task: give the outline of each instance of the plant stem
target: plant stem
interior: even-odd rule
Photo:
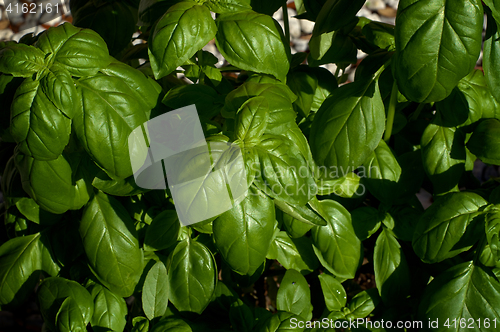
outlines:
[[[289,23],[287,7],[287,6],[286,2],[282,7],[283,16],[285,31],[285,36],[288,43],[290,42],[290,38]]]
[[[421,112],[425,105],[425,103],[420,103],[417,108],[416,110],[411,116],[409,120],[412,121],[413,121],[417,120]]]
[[[388,110],[387,120],[386,125],[386,129],[384,137],[384,141],[388,142],[392,134],[392,132],[394,121],[395,113],[397,102],[397,100],[398,90],[397,85],[395,80],[393,83]]]

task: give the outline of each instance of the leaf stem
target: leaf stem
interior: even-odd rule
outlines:
[[[288,15],[287,4],[285,3],[282,7],[283,16],[285,31],[285,37],[288,43],[290,42],[290,32]]]
[[[412,121],[413,121],[417,120],[421,112],[425,105],[425,103],[420,103],[417,108],[415,112],[411,115],[409,120]]]
[[[392,134],[392,132],[394,121],[396,107],[397,103],[398,89],[396,81],[394,80],[391,93],[389,106],[388,108],[388,112],[386,125],[386,129],[384,137],[384,141],[388,142]]]

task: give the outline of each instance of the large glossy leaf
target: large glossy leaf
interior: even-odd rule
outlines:
[[[123,179],[133,174],[129,156],[128,137],[133,130],[148,120],[149,111],[156,105],[157,97],[155,86],[150,84],[143,74],[132,68],[125,65],[113,64],[103,72],[107,74],[99,74],[95,76],[81,79],[77,81],[77,91],[81,101],[77,106],[77,114],[74,119],[74,129],[80,142],[92,158],[112,178]]]
[[[36,271],[41,270],[41,264],[42,260],[39,240],[41,234],[36,234],[14,238],[6,242],[0,246],[0,305],[4,306],[8,305],[15,306],[21,304],[33,290],[38,280],[38,274]]]
[[[337,30],[344,27],[354,19],[357,13],[365,3],[365,0],[357,0],[353,1],[347,0],[328,0],[321,9],[316,20],[316,24],[314,29],[315,33],[323,33]]]
[[[105,41],[94,31],[75,27],[69,23],[64,23],[41,34],[35,44],[35,46],[41,49],[46,55],[46,61],[51,64],[56,62],[67,70],[73,75],[78,77],[94,75],[102,68],[106,67],[110,62],[108,51]]]
[[[461,79],[465,76],[474,68],[481,49],[481,36],[483,25],[483,9],[480,0],[402,0],[399,5],[396,21],[395,36],[396,47],[395,74],[399,89],[409,100],[420,102],[429,102],[442,100],[448,96]]]
[[[56,315],[56,322],[57,330],[61,332],[83,332],[87,330],[86,326],[88,323],[83,315],[82,310],[79,306],[77,300],[71,297],[67,297],[62,303]]]
[[[410,275],[408,265],[400,244],[398,242],[392,231],[384,227],[383,231],[379,235],[376,242],[373,259],[374,263],[375,278],[378,290],[384,302],[388,303],[404,298],[409,295],[410,285]]]
[[[364,179],[369,191],[378,199],[386,204],[390,204],[398,197],[399,193],[397,186],[402,172],[401,167],[391,150],[384,140],[381,140],[376,148],[368,159],[363,165],[366,177]]]
[[[251,81],[243,84],[239,87],[228,94],[225,100],[225,104],[222,110],[222,115],[227,118],[236,118],[236,114],[238,110],[250,97],[261,96],[266,98],[270,112],[266,129],[266,133],[276,135],[285,134],[289,129],[295,125],[296,114],[294,111],[292,103],[296,98],[292,91],[285,85],[276,81],[273,83],[262,83]]]
[[[142,273],[143,255],[140,249],[134,224],[124,207],[114,198],[98,192],[84,210],[80,227],[80,232],[87,257],[92,271],[103,285],[118,295],[125,297],[131,295]]]
[[[41,82],[28,77],[16,91],[11,107],[11,133],[16,142],[19,143],[19,149],[25,154],[40,160],[52,160],[57,158],[61,153],[69,141],[71,129],[71,120],[50,100],[48,96],[41,87]]]
[[[337,86],[337,81],[329,71],[324,68],[314,68],[302,65],[293,69],[288,76],[287,84],[290,88],[298,97],[294,104],[294,109],[303,117],[307,117],[310,112],[316,112],[324,101],[334,90]]]
[[[275,225],[275,210],[273,201],[258,190],[251,187],[247,196],[241,203],[219,216],[213,223],[213,236],[215,245],[224,259],[235,272],[244,275],[253,275],[264,262],[273,237],[273,232]]]
[[[313,250],[311,240],[307,237],[303,237],[295,239],[291,239],[286,233],[287,232],[280,231],[270,246],[267,258],[271,259],[275,259],[288,270],[293,269],[305,274],[313,271],[319,266],[318,261]]]
[[[217,29],[208,9],[204,6],[200,5],[195,2],[181,2],[172,6],[168,10],[160,19],[156,25],[151,37],[151,41],[149,51],[150,60],[154,75],[158,79],[169,74],[178,67],[182,65],[199,50],[215,37]]]
[[[180,229],[180,224],[179,219],[175,210],[165,210],[153,218],[151,224],[147,227],[144,242],[144,249],[146,250],[155,251],[165,249],[174,245],[177,241]]]
[[[347,307],[348,307],[350,313],[346,315],[346,319],[353,319],[364,318],[368,316],[375,308],[380,302],[380,297],[378,293],[376,288],[372,288],[361,292],[355,295],[350,301]]]
[[[496,165],[500,165],[500,120],[494,119],[486,119],[481,121],[474,131],[467,144],[467,147],[470,151],[484,162]]]
[[[166,313],[168,302],[168,284],[167,271],[165,266],[162,261],[157,261],[149,271],[146,277],[142,291],[142,305],[145,315],[151,320],[157,317],[161,317]]]
[[[468,192],[462,192],[458,193],[450,193],[436,200],[424,213],[417,224],[413,238],[413,247],[416,253],[424,262],[431,263],[435,263],[454,256],[469,249],[478,240],[482,227],[477,230],[478,219],[475,219],[481,214],[478,210],[488,203],[482,197],[474,193]]]
[[[38,289],[38,301],[43,318],[49,328],[55,330],[73,331],[71,328],[78,327],[75,331],[85,331],[85,327],[90,321],[93,315],[94,307],[91,294],[85,288],[76,282],[59,277],[52,277],[44,280],[40,285]]]
[[[320,201],[322,210],[322,214],[327,221],[327,226],[316,226],[311,230],[312,234],[312,239],[316,253],[323,266],[336,276],[344,278],[353,278],[359,265],[361,253],[361,242],[356,236],[353,228],[350,214],[340,203],[330,200]]]
[[[377,81],[357,81],[336,89],[322,105],[315,116],[311,129],[310,142],[313,156],[318,165],[338,169],[343,172],[353,171],[365,161],[381,140],[385,127],[385,112]]]
[[[0,50],[0,71],[7,74],[10,74],[16,77],[29,77],[38,72],[46,68],[46,65],[44,61],[44,53],[35,47],[23,44],[12,44],[5,47]]]
[[[89,194],[86,182],[83,177],[78,178],[74,161],[70,155],[60,155],[56,160],[45,161],[37,160],[17,152],[15,159],[16,165],[20,172],[23,188],[40,207],[52,213],[59,214],[66,212],[68,210],[76,210],[81,208],[89,199]]]
[[[261,137],[266,129],[269,116],[269,107],[266,98],[262,96],[257,96],[249,99],[244,103],[238,111],[235,126],[235,136],[244,147],[248,147],[259,143]]]
[[[346,304],[347,300],[347,296],[344,288],[340,282],[334,277],[330,275],[324,273],[318,276],[320,281],[326,306],[329,311],[340,311]]]
[[[445,127],[435,124],[429,124],[422,135],[421,142],[423,165],[425,170],[433,184],[434,188],[436,194],[444,193],[453,189],[457,186],[461,176],[465,169],[466,152],[465,145],[465,133],[454,127]]]
[[[372,207],[364,206],[366,207],[361,207],[352,211],[351,212],[353,227],[357,237],[362,241],[368,238],[372,235],[375,234],[380,227],[383,219],[384,219],[381,213],[376,209]]]
[[[486,215],[486,219],[485,228],[487,241],[489,245],[491,252],[496,258],[496,260],[500,259],[500,210],[498,205],[490,209]]]
[[[250,5],[251,0],[209,0],[203,4],[212,11],[216,13],[232,13],[251,10],[252,8]]]
[[[268,195],[272,197],[292,204],[305,205],[313,196],[316,192],[316,185],[313,179],[311,170],[305,157],[292,141],[284,137],[273,135],[263,135],[261,139],[260,143],[253,148],[256,155],[257,163],[251,167],[255,172],[255,179],[254,184]]]
[[[269,15],[260,14],[250,11],[228,14],[221,14],[216,21],[217,27],[216,44],[218,48],[227,61],[241,69],[261,73],[271,74],[281,81],[285,81],[289,68],[290,51],[289,44],[284,42],[283,34],[277,23]]]
[[[440,324],[431,328],[425,325],[422,331],[446,331],[463,332],[472,330],[477,331],[497,331],[496,325],[500,318],[500,284],[493,274],[485,268],[475,265],[471,262],[465,262],[451,268],[439,275],[426,287],[419,308],[419,315],[422,320],[429,321],[439,320]],[[442,324],[448,320],[449,326]],[[460,324],[463,320],[467,324]],[[485,324],[488,319],[490,324]]]
[[[113,55],[124,49],[129,44],[133,34],[137,29],[136,25],[137,17],[137,9],[130,6],[124,1],[118,1],[113,1],[99,2],[89,1],[83,6],[72,11],[73,23],[76,26],[90,29],[98,33],[106,42],[110,52]]]
[[[90,292],[93,299],[94,307],[94,312],[90,323],[95,332],[104,331],[123,331],[127,322],[126,317],[128,310],[125,300],[121,297],[110,291],[106,288],[98,284],[94,284],[91,289]]]
[[[487,21],[487,27],[486,38],[484,42],[483,61],[483,66],[486,80],[491,92],[497,100],[500,100],[500,96],[499,92],[500,88],[500,64],[499,60],[500,52],[500,41],[499,43],[500,33],[498,30],[498,24],[489,13]],[[499,19],[500,19],[499,11],[494,11]],[[491,0],[487,2],[494,3]]]
[[[214,293],[217,279],[217,270],[213,256],[209,249],[200,243],[188,238],[178,244],[169,257],[168,276],[169,299],[180,312],[187,311],[194,312],[200,314],[202,313],[211,300]]]
[[[307,281],[301,273],[293,269],[286,270],[286,272],[281,282],[277,295],[276,302],[278,310],[290,312],[300,316],[307,320],[312,319],[312,310],[310,289]]]

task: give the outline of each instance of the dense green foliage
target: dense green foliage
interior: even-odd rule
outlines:
[[[500,11],[494,1],[467,0],[401,0],[394,26],[355,16],[364,0],[295,0],[299,18],[316,22],[307,53],[291,54],[288,35],[271,16],[286,1],[244,0],[180,0],[70,1],[75,25],[66,23],[29,38],[0,44],[0,170],[4,202],[0,208],[5,224],[0,250],[0,307],[5,311],[20,305],[35,291],[46,328],[55,331],[307,331],[331,331],[325,326],[307,327],[305,321],[342,322],[368,317],[376,322],[423,322],[422,331],[497,331],[500,319],[500,179],[480,183],[471,173],[477,158],[488,164],[500,165]],[[207,141],[232,142],[242,149],[247,174],[248,195],[230,210],[212,219],[181,228],[170,190],[146,190],[135,185],[127,140],[133,129],[161,114],[195,103]],[[354,82],[346,82],[345,68],[355,62],[358,49],[369,55],[358,66]],[[230,65],[218,68],[216,56],[201,49],[212,40]],[[474,68],[481,50],[484,12],[487,16],[487,30],[484,46],[484,72]],[[415,195],[422,187],[433,195],[433,204],[425,210]],[[363,289],[356,281],[361,274],[375,277],[376,288]],[[375,328],[359,325],[353,331],[413,331],[417,328]],[[337,76],[318,66],[331,63],[337,65]],[[132,34],[139,29],[138,43],[131,44]],[[198,201],[205,196],[194,191]],[[428,326],[438,318],[438,326]]]

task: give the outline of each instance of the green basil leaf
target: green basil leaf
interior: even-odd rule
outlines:
[[[482,213],[477,211],[483,206],[489,204],[482,197],[474,193],[466,192],[450,193],[437,199],[425,212],[420,219],[416,227],[413,239],[413,248],[418,256],[426,263],[435,263],[454,256],[471,248],[478,239],[476,228],[477,218]]]
[[[344,27],[354,19],[357,13],[365,3],[365,0],[357,0],[353,1],[343,0],[328,0],[323,6],[317,17],[314,32],[322,33],[339,30]]]
[[[37,283],[39,278],[37,271],[41,269],[41,264],[42,260],[40,246],[40,233],[14,238],[0,245],[0,305],[5,306],[16,306],[22,303],[32,291]]]
[[[311,202],[304,206],[298,205],[290,204],[284,201],[278,200],[280,199],[275,199],[274,201],[277,207],[282,211],[288,215],[299,221],[307,226],[313,226],[317,225],[321,226],[328,225],[324,217],[315,212],[314,208],[310,208]],[[306,229],[309,230],[310,228]]]
[[[110,195],[119,196],[132,196],[146,192],[149,190],[138,187],[135,182],[135,178],[133,176],[123,179],[119,179],[115,180],[110,178],[104,171],[100,171],[92,181],[92,186]]]
[[[500,63],[498,59],[500,55],[500,42],[499,44],[500,33],[498,30],[498,24],[489,13],[488,15],[486,36],[484,41],[483,60],[483,65],[485,77],[489,89],[496,99],[500,101],[500,96],[499,92],[500,86]],[[497,18],[500,18],[498,11],[495,11]],[[494,3],[491,0],[488,2]]]
[[[368,316],[375,308],[380,302],[380,297],[378,293],[377,289],[373,288],[361,292],[355,295],[350,301],[347,307],[348,307],[350,313],[346,315],[345,319],[353,319],[364,318]]]
[[[376,148],[368,159],[364,164],[365,172],[366,170],[368,176],[363,179],[367,186],[369,191],[378,199],[383,203],[390,204],[400,195],[397,184],[400,179],[402,171],[401,167],[391,150],[384,140],[381,140]]]
[[[72,331],[73,324],[77,324],[81,328],[74,331],[84,331],[86,326],[90,321],[93,315],[94,307],[91,294],[82,286],[74,281],[58,277],[52,277],[44,280],[40,285],[37,292],[40,310],[45,322],[50,329],[59,331],[62,326],[67,331]]]
[[[155,324],[153,329],[150,331],[153,332],[175,331],[182,332],[193,332],[193,331],[189,324],[184,321],[183,319],[172,317],[165,317],[167,318],[161,320],[156,324]]]
[[[84,210],[80,227],[80,233],[91,270],[103,285],[118,295],[126,297],[131,295],[142,273],[143,254],[139,247],[136,230],[130,217],[124,207],[114,198],[98,192]]]
[[[399,5],[396,19],[395,36],[396,47],[395,76],[400,91],[410,100],[417,102],[430,102],[442,100],[448,96],[461,79],[473,70],[481,49],[481,35],[483,27],[483,10],[480,0],[459,0],[450,2],[446,0],[433,1],[425,0],[403,0]]]
[[[362,29],[363,34],[369,42],[377,46],[382,49],[386,49],[389,51],[394,51],[395,49],[394,30],[394,26],[386,23],[371,21],[371,22],[363,26]]]
[[[229,316],[233,329],[238,331],[247,332],[253,331],[253,329],[255,322],[255,318],[251,309],[248,305],[244,304],[243,301],[239,300],[232,303],[231,304],[229,312]]]
[[[156,251],[169,248],[175,244],[178,238],[180,229],[180,224],[179,219],[175,210],[165,210],[153,218],[151,224],[147,227],[144,242],[144,250]]]
[[[494,331],[494,321],[500,320],[500,284],[493,274],[483,267],[472,264],[472,262],[465,262],[449,269],[435,278],[425,289],[422,300],[419,307],[419,317],[423,320],[445,322],[448,318],[451,325],[447,327],[440,323],[433,331],[466,331],[472,322],[471,328],[477,331]],[[468,327],[464,328],[459,324],[453,324],[454,319],[458,322],[466,321]],[[488,327],[482,323],[488,319],[492,324]],[[480,320],[481,328],[477,325]]]
[[[177,67],[182,65],[199,50],[215,37],[217,29],[208,8],[197,3],[188,1],[190,2],[181,2],[171,6],[165,14],[160,19],[156,25],[151,37],[151,42],[149,48],[149,55],[152,69],[156,79],[163,77],[174,71]]]
[[[132,321],[133,326],[131,331],[134,332],[148,332],[149,330],[149,321],[147,318],[140,316],[136,316],[138,317],[134,317]]]
[[[31,77],[34,73],[39,72],[46,68],[46,65],[44,59],[45,54],[37,48],[35,47],[23,44],[12,44],[5,47],[0,50],[0,71],[6,74],[10,74],[16,77]]]
[[[143,74],[132,68],[112,65],[108,75],[100,74],[87,78],[83,78],[77,81],[77,91],[81,101],[78,106],[78,110],[73,122],[73,127],[80,142],[92,158],[111,178],[123,179],[133,175],[130,159],[128,141],[128,137],[133,130],[148,120],[149,111],[156,103],[155,93],[143,93],[142,89],[147,89],[148,85],[143,86],[138,92],[130,82],[142,77],[142,81],[146,80]],[[150,89],[154,91],[154,87],[149,85]],[[142,95],[147,98],[141,98],[137,95]],[[101,125],[106,122],[106,127]]]
[[[488,6],[492,13],[492,15],[498,23],[499,21],[500,23],[500,8],[499,3],[493,0],[486,0],[482,1]]]
[[[336,89],[321,106],[314,118],[311,130],[310,141],[312,153],[317,164],[321,166],[334,167],[348,173],[351,166],[355,169],[365,161],[376,148],[382,137],[385,127],[385,112],[377,81],[357,81]]]
[[[481,121],[474,131],[467,144],[467,148],[476,156],[484,162],[496,165],[500,165],[500,120],[494,119],[486,119]]]
[[[328,63],[333,63],[344,64],[355,63],[357,58],[357,47],[351,38],[342,31],[333,31],[320,34],[314,33],[310,40],[309,46],[310,50],[310,56],[308,60],[309,65],[313,66],[317,66]]]
[[[162,103],[171,108],[176,109],[190,105],[195,104],[199,117],[206,119],[210,119],[220,112],[221,102],[220,97],[214,89],[208,86],[200,84],[189,84],[172,88],[167,93],[163,99]]]
[[[235,126],[235,137],[245,146],[251,146],[259,143],[260,139],[266,128],[269,115],[269,107],[266,99],[261,96],[249,98],[238,110]]]
[[[279,212],[281,215],[281,219],[288,235],[292,238],[298,238],[303,236],[314,226],[311,224],[307,224],[296,219],[287,213],[282,212],[281,209],[275,201],[276,206],[281,210],[277,210],[277,218],[279,221]],[[307,207],[304,208],[307,209]]]
[[[168,280],[166,267],[161,261],[157,261],[149,271],[146,277],[142,291],[142,305],[145,315],[151,320],[157,317],[162,317],[166,313],[168,302]]]
[[[257,331],[262,332],[282,332],[291,330],[301,332],[305,330],[305,327],[298,327],[297,322],[305,320],[302,317],[290,312],[279,311],[279,312],[271,316],[265,321],[263,323]]]
[[[466,152],[465,149],[465,134],[456,128],[452,127],[444,127],[434,124],[429,124],[422,136],[421,140],[422,156],[424,169],[428,175],[433,184],[436,195],[437,194],[445,193],[453,189],[457,186],[461,176],[465,169]]]
[[[116,54],[128,46],[133,34],[137,29],[136,23],[137,19],[137,8],[134,8],[122,1],[114,1],[98,2],[90,1],[76,10],[72,10],[73,24],[76,26],[90,29],[98,33],[106,42],[111,54]]]
[[[40,160],[52,160],[58,158],[69,141],[71,129],[71,120],[59,109],[55,106],[41,88],[41,82],[30,78],[27,78],[16,91],[11,107],[11,126],[10,128],[13,139],[17,142],[22,153]]]
[[[217,47],[226,60],[233,65],[245,70],[269,74],[284,82],[290,66],[290,52],[289,43],[284,41],[284,37],[281,29],[275,20],[266,15],[250,11],[228,14],[221,14],[216,20],[217,28],[216,43]]]
[[[273,231],[275,227],[275,210],[273,201],[258,190],[251,187],[246,198],[240,203],[218,217],[213,223],[213,237],[215,245],[224,259],[228,264],[232,270],[242,275],[253,275],[259,268],[265,260],[267,254],[273,237]]]
[[[228,13],[232,13],[246,11],[253,9],[250,5],[250,0],[207,0],[204,4],[209,10],[219,14]]]
[[[277,295],[276,302],[278,310],[290,312],[309,320],[312,318],[312,313],[311,296],[309,286],[303,275],[299,272],[290,268],[286,272],[281,282]]]
[[[73,118],[75,114],[75,110],[76,98],[77,98],[75,85],[70,73],[60,65],[54,64],[40,80],[40,86],[42,91],[53,104],[60,111],[69,118]]]
[[[357,237],[362,241],[368,238],[372,235],[375,234],[380,227],[383,219],[383,217],[378,210],[372,207],[362,207],[351,211],[351,214],[353,227]]]
[[[334,277],[330,275],[324,273],[318,276],[320,281],[321,287],[325,301],[326,306],[329,311],[340,311],[346,304],[347,300],[347,296],[344,288],[340,282]]]
[[[46,61],[52,64],[56,62],[67,70],[71,75],[81,77],[95,75],[101,69],[107,66],[110,62],[108,51],[105,41],[94,31],[75,27],[69,23],[65,23],[54,28],[49,29],[40,35],[34,46],[42,50],[46,55]]]
[[[267,256],[268,259],[275,259],[288,270],[293,269],[305,274],[314,271],[319,266],[318,261],[314,253],[311,240],[307,237],[303,237],[295,239],[291,239],[286,233],[287,232],[280,231],[270,246]]]
[[[201,314],[210,302],[214,294],[217,280],[217,270],[213,255],[207,247],[200,243],[188,238],[179,243],[169,257],[168,277],[169,299],[180,312],[187,311],[193,312]]]
[[[20,173],[23,188],[38,205],[43,209],[55,214],[61,214],[69,210],[79,210],[89,199],[89,193],[85,179],[81,177],[75,181],[77,177],[69,155],[60,155],[56,160],[45,161],[37,160],[17,152],[15,157],[15,161]]]
[[[375,246],[373,259],[376,283],[380,295],[385,303],[389,303],[398,299],[403,299],[410,294],[410,273],[406,259],[401,247],[392,231],[384,227],[377,239]]]
[[[324,68],[314,68],[304,65],[300,65],[288,74],[287,84],[295,95],[297,95],[297,99],[294,103],[294,109],[303,117],[307,117],[310,112],[316,112],[324,101],[334,90],[337,86],[337,82],[333,74]]]
[[[79,306],[77,301],[71,297],[67,297],[62,303],[56,315],[56,322],[57,330],[61,332],[82,332],[86,331],[86,325],[88,324],[88,320],[86,323],[82,310]]]
[[[353,228],[350,214],[340,203],[329,200],[320,201],[320,205],[323,210],[323,216],[327,221],[327,226],[316,226],[311,230],[313,243],[315,252],[323,266],[336,276],[349,279],[354,277],[360,261],[361,253],[361,242],[356,236]]]
[[[236,89],[231,92],[226,96],[224,108],[222,110],[222,115],[227,118],[235,119],[238,109],[243,105],[245,101],[252,97],[259,96],[266,97],[270,112],[266,130],[267,134],[281,135],[286,133],[292,127],[296,125],[295,121],[296,115],[292,103],[296,97],[287,86],[277,81],[273,83],[260,83],[250,79],[250,81],[246,82]]]
[[[90,322],[94,331],[120,331],[124,330],[127,320],[126,321],[127,311],[127,306],[125,300],[121,297],[110,291],[106,288],[98,284],[94,284],[91,289],[90,292],[93,299],[94,307],[94,312]]]
[[[489,210],[486,216],[486,220],[485,227],[487,242],[493,255],[496,257],[496,260],[500,259],[500,211],[497,205],[495,207]]]
[[[49,212],[40,208],[40,207],[33,199],[24,197],[19,200],[15,204],[19,211],[29,220],[38,224],[45,225],[50,225],[56,222],[61,219],[61,215],[56,215]]]
[[[287,139],[283,137],[274,135],[264,135],[261,139],[260,143],[253,148],[258,160],[258,165],[252,165],[252,169],[256,170],[256,174],[254,184],[261,190],[271,197],[293,204],[304,205],[311,199],[316,191],[316,185],[312,177],[312,173],[306,160],[300,151],[297,151],[297,146]]]

